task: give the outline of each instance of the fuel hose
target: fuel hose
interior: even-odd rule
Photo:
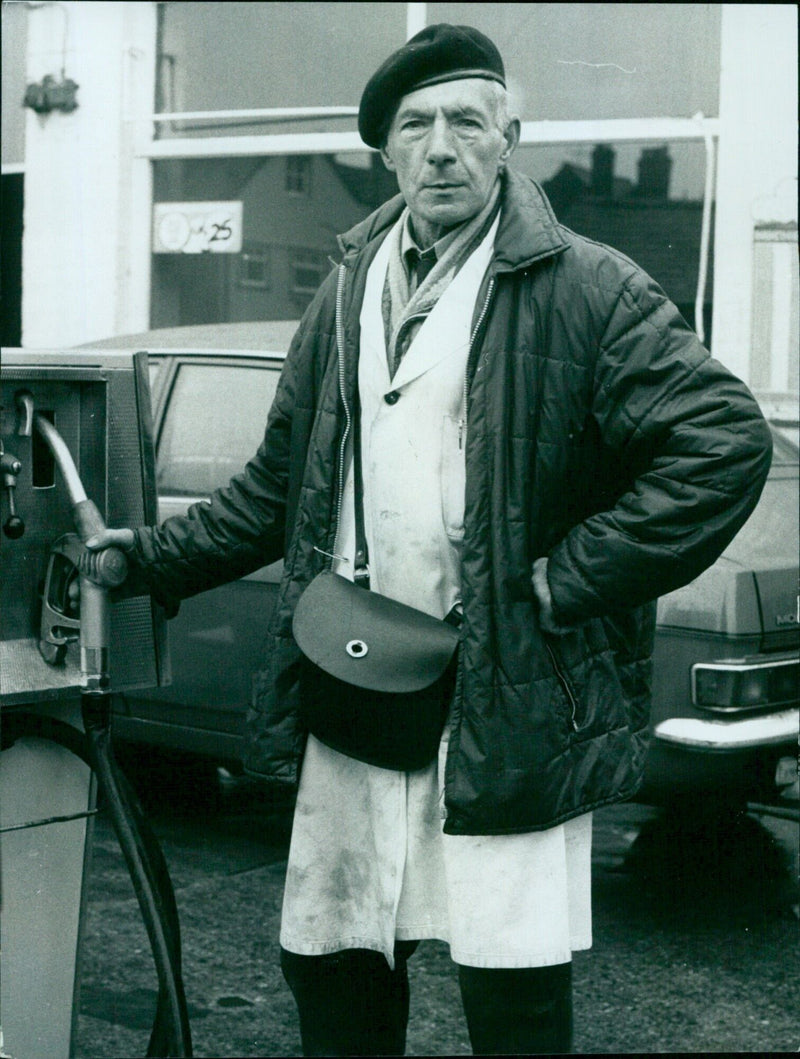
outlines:
[[[110,704],[108,695],[86,692],[81,695],[83,719],[90,762],[107,801],[108,812],[133,883],[143,920],[147,929],[159,981],[159,994],[155,1021],[147,1056],[189,1057],[192,1053],[188,1012],[182,980],[179,923],[174,893],[161,849],[147,822],[138,799],[119,768],[113,754],[110,735]]]

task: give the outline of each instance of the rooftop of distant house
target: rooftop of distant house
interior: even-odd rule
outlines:
[[[615,152],[610,146],[599,144],[593,150],[591,168],[566,162],[543,186],[560,221],[574,231],[615,248],[631,258],[657,281],[676,304],[686,307],[695,301],[702,226],[702,201],[670,199],[671,158],[667,146],[643,148],[638,165],[637,182],[614,175]],[[710,254],[705,302],[711,301],[713,258]]]

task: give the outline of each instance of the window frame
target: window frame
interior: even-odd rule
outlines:
[[[195,139],[155,138],[155,126],[164,124],[165,129],[175,128],[174,123],[188,120],[214,122],[216,126],[247,120],[280,126],[282,122],[324,119],[335,125],[343,119],[351,123],[358,114],[358,106],[307,106],[162,113],[151,113],[148,142],[140,144],[140,156],[150,159],[228,157],[255,155],[283,155],[364,153],[368,149],[356,131],[334,131],[301,133],[273,131],[257,135],[234,136],[212,135]],[[706,339],[703,313],[711,242],[711,217],[719,149],[720,119],[699,112],[692,117],[648,117],[617,119],[526,121],[521,124],[520,146],[636,141],[660,143],[668,141],[703,140],[706,152],[706,164],[698,274],[693,323],[702,342]],[[428,4],[411,2],[406,5],[406,40],[428,25]]]
[[[290,293],[293,298],[307,300],[314,295],[327,274],[326,259],[323,251],[313,247],[290,246],[286,249],[291,279]],[[307,286],[297,282],[297,272],[304,269],[316,271],[318,277],[313,285]]]
[[[311,197],[313,185],[313,165],[308,155],[302,154],[286,155],[285,186],[286,193],[293,197],[306,198]]]
[[[252,290],[270,290],[272,286],[272,255],[269,245],[244,244],[240,253],[239,267],[237,281],[238,286],[243,289]],[[263,267],[263,279],[256,279],[249,277],[246,273],[246,266],[254,262],[259,262]]]

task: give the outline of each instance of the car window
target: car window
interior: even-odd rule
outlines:
[[[263,437],[268,412],[275,394],[279,373],[274,367],[212,362],[202,364],[184,363],[177,370],[158,444],[158,492],[167,495],[203,496],[226,484],[233,475],[240,472],[256,451]]]

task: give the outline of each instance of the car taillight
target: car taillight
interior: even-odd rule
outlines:
[[[800,696],[798,681],[800,674],[800,661],[796,658],[785,658],[769,661],[725,661],[695,664],[692,668],[692,696],[694,704],[697,708],[721,711],[738,711],[787,706],[797,701]]]

